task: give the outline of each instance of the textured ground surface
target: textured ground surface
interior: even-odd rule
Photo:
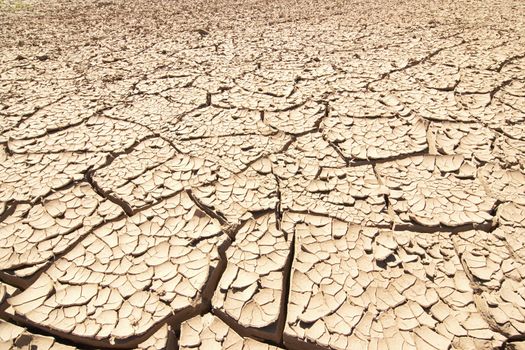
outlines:
[[[525,349],[525,4],[521,1],[306,1],[110,1],[2,0],[0,12],[0,349],[56,350],[73,349],[209,350],[222,349],[357,349]]]

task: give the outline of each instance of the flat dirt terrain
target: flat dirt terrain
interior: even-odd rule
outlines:
[[[525,1],[482,1],[393,1],[276,0],[162,1],[0,0],[0,350],[71,350],[75,349],[200,350],[426,350],[525,349]]]

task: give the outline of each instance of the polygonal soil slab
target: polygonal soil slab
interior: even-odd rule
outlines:
[[[459,94],[485,94],[491,92],[503,83],[504,80],[509,78],[497,71],[465,67],[460,70],[460,80],[455,90]]]
[[[384,198],[385,190],[376,177],[372,166],[367,165],[353,167],[335,168],[323,168],[315,178],[307,176],[290,178],[282,181],[280,188],[282,196],[282,209],[293,211],[326,215],[357,224],[371,224],[383,226],[388,226],[391,221]]]
[[[440,64],[433,62],[425,61],[401,71],[390,73],[387,78],[369,85],[376,91],[383,91],[388,92],[394,90],[409,90],[418,89],[421,87],[444,91],[445,90],[453,90],[459,81],[460,76],[458,67]]]
[[[236,234],[234,242],[226,251],[227,265],[211,303],[215,313],[220,313],[223,318],[228,318],[235,324],[243,327],[243,335],[250,335],[277,342],[281,340],[284,321],[283,311],[285,296],[288,291],[284,290],[290,259],[292,236],[286,236],[284,232],[278,229],[275,214],[269,213],[256,218],[248,220]]]
[[[219,137],[204,138],[177,142],[177,146],[180,151],[184,153],[192,156],[209,160],[234,173],[237,173],[247,168],[253,162],[259,158],[282,150],[291,139],[283,133],[278,133],[273,135],[267,136],[259,134],[239,135]]]
[[[237,135],[260,134],[268,135],[276,131],[264,124],[261,118],[261,114],[259,111],[232,109],[223,109],[210,106],[187,114],[169,125],[169,130],[167,130],[171,139],[180,140],[188,140],[207,137],[220,137]]]
[[[313,130],[320,121],[326,114],[327,110],[325,105],[311,101],[305,102],[305,104],[293,109],[282,111],[270,112],[264,113],[264,122],[276,129],[292,134],[301,134]]]
[[[250,338],[244,338],[238,334],[225,323],[215,316],[209,313],[202,316],[197,316],[182,323],[179,344],[179,350],[200,350],[217,349],[232,350],[236,349],[255,350],[278,350],[278,347],[259,342]]]
[[[85,171],[91,168],[101,166],[104,162],[106,158],[104,154],[80,154],[68,152],[58,154],[47,154],[13,155],[0,164],[0,202],[19,201],[27,201],[32,202],[37,199],[48,195],[51,191],[59,189],[76,181],[83,179]]]
[[[428,227],[434,227],[443,226],[454,227],[466,225],[476,225],[489,224],[493,217],[491,213],[495,206],[496,200],[488,195],[482,183],[478,178],[473,178],[476,170],[460,156],[416,156],[376,165],[376,170],[385,186],[389,189],[388,197],[392,209],[399,224],[416,224]]]
[[[42,88],[38,82],[31,82],[29,86],[25,84],[23,96],[10,101],[7,99],[2,99],[2,110],[0,114],[0,118],[2,122],[0,125],[0,142],[7,142],[9,138],[11,130],[15,130],[19,126],[24,124],[24,119],[33,114],[39,114],[38,111],[43,110],[45,111],[47,107],[52,106],[63,98],[62,94],[55,91],[46,96],[46,95],[38,97],[32,96],[35,92],[34,90],[39,90]],[[8,83],[9,89],[13,89],[14,84]]]
[[[460,232],[453,240],[465,270],[470,278],[472,283],[478,290],[478,294],[475,300],[479,310],[490,323],[493,329],[507,336],[525,335],[525,259],[514,248],[521,248],[509,245],[514,241],[508,241],[506,237],[521,236],[525,233],[525,228],[510,233],[504,229],[499,229],[492,233],[477,231]]]
[[[525,120],[525,103],[522,102],[524,96],[517,96],[501,90],[494,95],[496,102],[490,106],[492,113],[488,114],[482,114],[479,119],[491,128],[502,133],[511,138],[517,140],[525,141],[524,130],[523,124]]]
[[[430,132],[434,134],[436,151],[440,154],[447,155],[463,155],[465,159],[474,160],[478,162],[486,162],[491,161],[494,157],[492,150],[492,144],[496,136],[494,132],[488,128],[476,123],[470,123],[434,122],[430,124]]]
[[[280,70],[263,68],[253,73],[247,73],[236,79],[235,78],[235,83],[243,89],[250,92],[277,97],[286,97],[292,94],[294,86],[292,82],[294,78],[288,75],[293,74],[293,70],[289,70],[289,66],[288,69]]]
[[[151,134],[149,130],[143,126],[125,121],[122,121],[100,116],[95,116],[88,119],[83,123],[79,125],[70,127],[63,130],[26,140],[10,140],[8,144],[11,150],[16,153],[36,153],[59,152],[77,151],[92,152],[121,152],[132,146],[136,142],[140,141]]]
[[[282,230],[295,234],[295,254],[292,266],[291,286],[284,337],[284,344],[291,349],[423,349],[474,348],[492,347],[501,344],[503,337],[491,331],[490,326],[476,309],[474,291],[457,255],[449,233],[433,233],[429,234],[403,231],[392,231],[354,225],[325,217],[290,214],[284,213]]]
[[[216,179],[216,173],[218,166],[207,160],[177,153],[175,149],[166,141],[160,138],[152,138],[143,141],[136,146],[132,152],[120,155],[108,166],[95,171],[92,178],[97,187],[107,196],[112,197],[124,207],[128,213],[133,213],[145,206],[153,204],[160,200],[186,188],[210,182]]]
[[[490,195],[502,202],[513,202],[518,204],[525,205],[525,175],[522,171],[505,169],[496,164],[487,164],[479,170],[480,179],[485,183]]]
[[[237,174],[233,174],[228,171],[220,172],[218,180],[208,185],[197,187],[192,190],[192,194],[199,202],[208,207],[231,224],[237,224],[241,221],[250,218],[254,213],[275,208],[278,202],[278,184],[275,178],[272,174],[256,171],[254,167],[250,167],[245,170]]]
[[[23,292],[8,300],[15,317],[45,330],[84,344],[95,346],[132,347],[144,341],[166,320],[180,321],[200,311],[204,303],[210,300],[221,270],[218,253],[229,241],[217,221],[209,217],[192,202],[186,193],[183,192],[131,217],[107,224],[95,230],[63,257],[54,262],[36,281]]]
[[[392,118],[398,116],[407,116],[409,111],[398,98],[393,95],[385,93],[365,92],[358,92],[356,93],[342,94],[334,101],[330,103],[332,117],[344,119],[347,118],[362,118],[363,120],[377,118]]]
[[[496,139],[494,143],[494,148],[493,152],[496,159],[502,164],[503,164],[509,168],[525,170],[525,141],[518,140],[512,139],[503,135],[499,135]]]
[[[321,168],[337,168],[346,166],[346,162],[328,142],[324,140],[321,133],[317,132],[312,132],[305,135],[297,137],[285,151],[276,154],[272,154],[267,159],[261,159],[261,162],[257,162],[253,164],[254,168],[263,171],[272,172],[279,177],[285,179],[296,176],[315,177],[319,172]]]
[[[477,120],[474,109],[467,108],[457,101],[455,92],[421,88],[416,90],[404,91],[399,94],[399,99],[409,108],[415,112],[420,116],[430,121],[444,121],[471,122]]]
[[[44,198],[42,202],[33,206],[20,204],[16,206],[15,211],[0,227],[0,275],[18,285],[27,287],[26,282],[21,279],[29,277],[37,270],[64,251],[70,248],[81,238],[94,228],[107,221],[116,218],[123,213],[119,206],[97,195],[88,183],[82,183],[56,192]]]
[[[512,259],[515,259],[521,263],[525,262],[525,206],[510,202],[511,203],[506,203],[499,206],[497,212],[497,217],[499,226],[493,231],[494,237],[500,240],[506,242],[506,246],[510,251]]]
[[[342,153],[346,158],[354,160],[385,159],[402,155],[421,152],[428,148],[426,136],[426,124],[423,119],[413,116],[394,117],[386,118],[379,117],[373,118],[359,118],[343,115],[335,115],[323,120],[322,125],[323,133],[327,139],[335,144],[340,148]]]
[[[187,69],[189,70],[180,71],[175,74],[174,75],[168,67],[164,67],[161,69],[155,70],[139,81],[135,86],[135,90],[147,96],[148,95],[152,96],[167,95],[163,93],[172,90],[177,91],[187,91],[187,96],[194,95],[194,101],[198,101],[201,96],[197,93],[195,95],[196,90],[189,88],[192,84],[199,76],[199,71]],[[184,101],[184,98],[179,98],[179,101]],[[189,98],[187,102],[192,101]],[[205,92],[203,89],[201,93]]]
[[[206,104],[207,100],[207,92],[201,89],[189,88],[181,88],[171,89],[169,88],[152,95],[134,96],[133,99],[128,100],[125,106],[121,105],[108,110],[104,111],[104,115],[125,121],[130,121],[140,125],[146,125],[150,128],[158,132],[165,129],[168,123],[176,121],[185,114],[193,110]],[[146,90],[147,81],[140,81],[137,85],[138,90]],[[149,86],[148,93],[155,89],[164,90],[158,86]],[[158,82],[162,83],[166,79],[159,79]]]
[[[239,108],[251,110],[261,110],[275,112],[290,110],[296,108],[304,103],[306,99],[305,97],[299,94],[295,94],[289,97],[287,96],[276,96],[274,93],[268,94],[249,91],[235,86],[234,88],[223,92],[219,95],[213,96],[211,104],[222,108]]]
[[[62,99],[39,110],[21,123],[9,133],[10,137],[16,139],[28,139],[42,136],[47,133],[59,131],[68,127],[79,124],[96,113],[97,104],[96,99],[85,96],[72,95]]]

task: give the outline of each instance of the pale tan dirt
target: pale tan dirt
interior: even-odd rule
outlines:
[[[0,0],[0,349],[45,350],[79,349],[204,350],[227,349],[392,349],[525,349],[525,3],[521,1],[211,1],[62,1]]]

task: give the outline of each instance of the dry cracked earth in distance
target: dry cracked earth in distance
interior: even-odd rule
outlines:
[[[525,4],[522,0],[346,1],[271,0],[159,1],[1,0],[0,11],[0,349],[49,350],[97,349],[160,350],[342,350],[525,349]]]

